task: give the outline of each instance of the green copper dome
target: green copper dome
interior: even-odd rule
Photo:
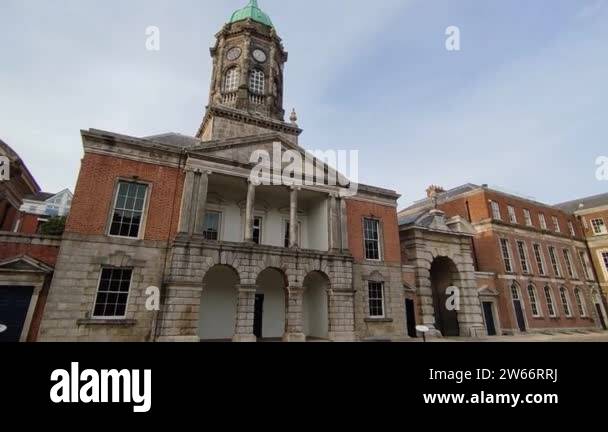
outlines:
[[[273,27],[270,17],[259,8],[257,0],[250,0],[247,6],[233,13],[229,23],[233,23],[249,19],[253,19],[252,20],[268,26]]]

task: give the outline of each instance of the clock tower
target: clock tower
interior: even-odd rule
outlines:
[[[274,131],[280,133],[295,143],[301,131],[295,123],[295,114],[290,123],[286,123],[283,105],[284,67],[288,56],[269,16],[260,9],[257,0],[250,0],[245,7],[234,12],[229,21],[216,36],[216,43],[210,50],[213,61],[213,68],[208,105],[205,116],[196,136],[205,141],[268,133]]]

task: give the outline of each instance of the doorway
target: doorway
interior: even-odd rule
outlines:
[[[482,302],[483,307],[484,317],[487,333],[489,336],[493,336],[497,335],[496,327],[495,322],[494,315],[493,302]]]
[[[407,328],[407,332],[408,336],[415,338],[417,337],[416,323],[415,310],[415,305],[414,300],[410,299],[406,299],[405,302],[406,318]]]
[[[263,321],[264,299],[265,295],[261,294],[256,294],[255,298],[254,315],[254,334],[258,339],[262,339],[263,335]]]
[[[455,264],[452,260],[446,257],[438,257],[432,263],[430,272],[431,284],[435,314],[436,326],[443,336],[460,336],[460,328],[458,318],[458,311],[449,307],[449,301],[448,288],[455,285],[459,278],[459,273]]]
[[[0,342],[18,342],[20,341],[30,304],[34,288],[18,286],[16,287],[2,286],[0,289],[0,324],[6,325],[7,329],[0,334]]]

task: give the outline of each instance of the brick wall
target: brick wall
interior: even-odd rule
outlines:
[[[131,179],[135,178],[141,182],[150,183],[149,196],[149,207],[145,224],[144,240],[165,240],[171,235],[176,233],[178,224],[181,198],[184,177],[182,172],[176,168],[169,167],[96,154],[87,153],[83,159],[71,209],[66,226],[66,232],[71,233],[89,235],[104,235],[107,230],[111,209],[114,199],[116,182],[118,178]]]
[[[382,229],[382,240],[383,260],[388,263],[397,263],[401,262],[401,257],[396,208],[391,206],[379,204],[353,199],[346,200],[347,206],[348,228],[349,247],[356,262],[364,262],[365,260],[363,237],[363,222],[364,218],[371,218],[380,220]]]
[[[57,257],[59,250],[59,239],[52,237],[48,237],[33,235],[16,234],[13,233],[9,234],[0,235],[0,261],[23,255],[27,255],[53,267],[57,261]]]

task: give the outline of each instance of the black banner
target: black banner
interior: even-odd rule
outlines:
[[[331,415],[342,410],[367,416],[375,409],[409,410],[441,413],[455,409],[498,410],[516,414],[548,410],[604,408],[605,397],[593,397],[594,389],[605,389],[608,382],[604,364],[608,350],[606,344],[475,344],[471,343],[249,344],[221,344],[5,344],[1,346],[0,369],[2,373],[1,406],[5,417],[22,416],[24,412],[44,414],[45,418],[61,418],[67,415],[128,416],[138,420],[179,413],[195,418],[212,417],[226,410],[243,415],[270,415],[277,410],[306,416],[321,410]]]

